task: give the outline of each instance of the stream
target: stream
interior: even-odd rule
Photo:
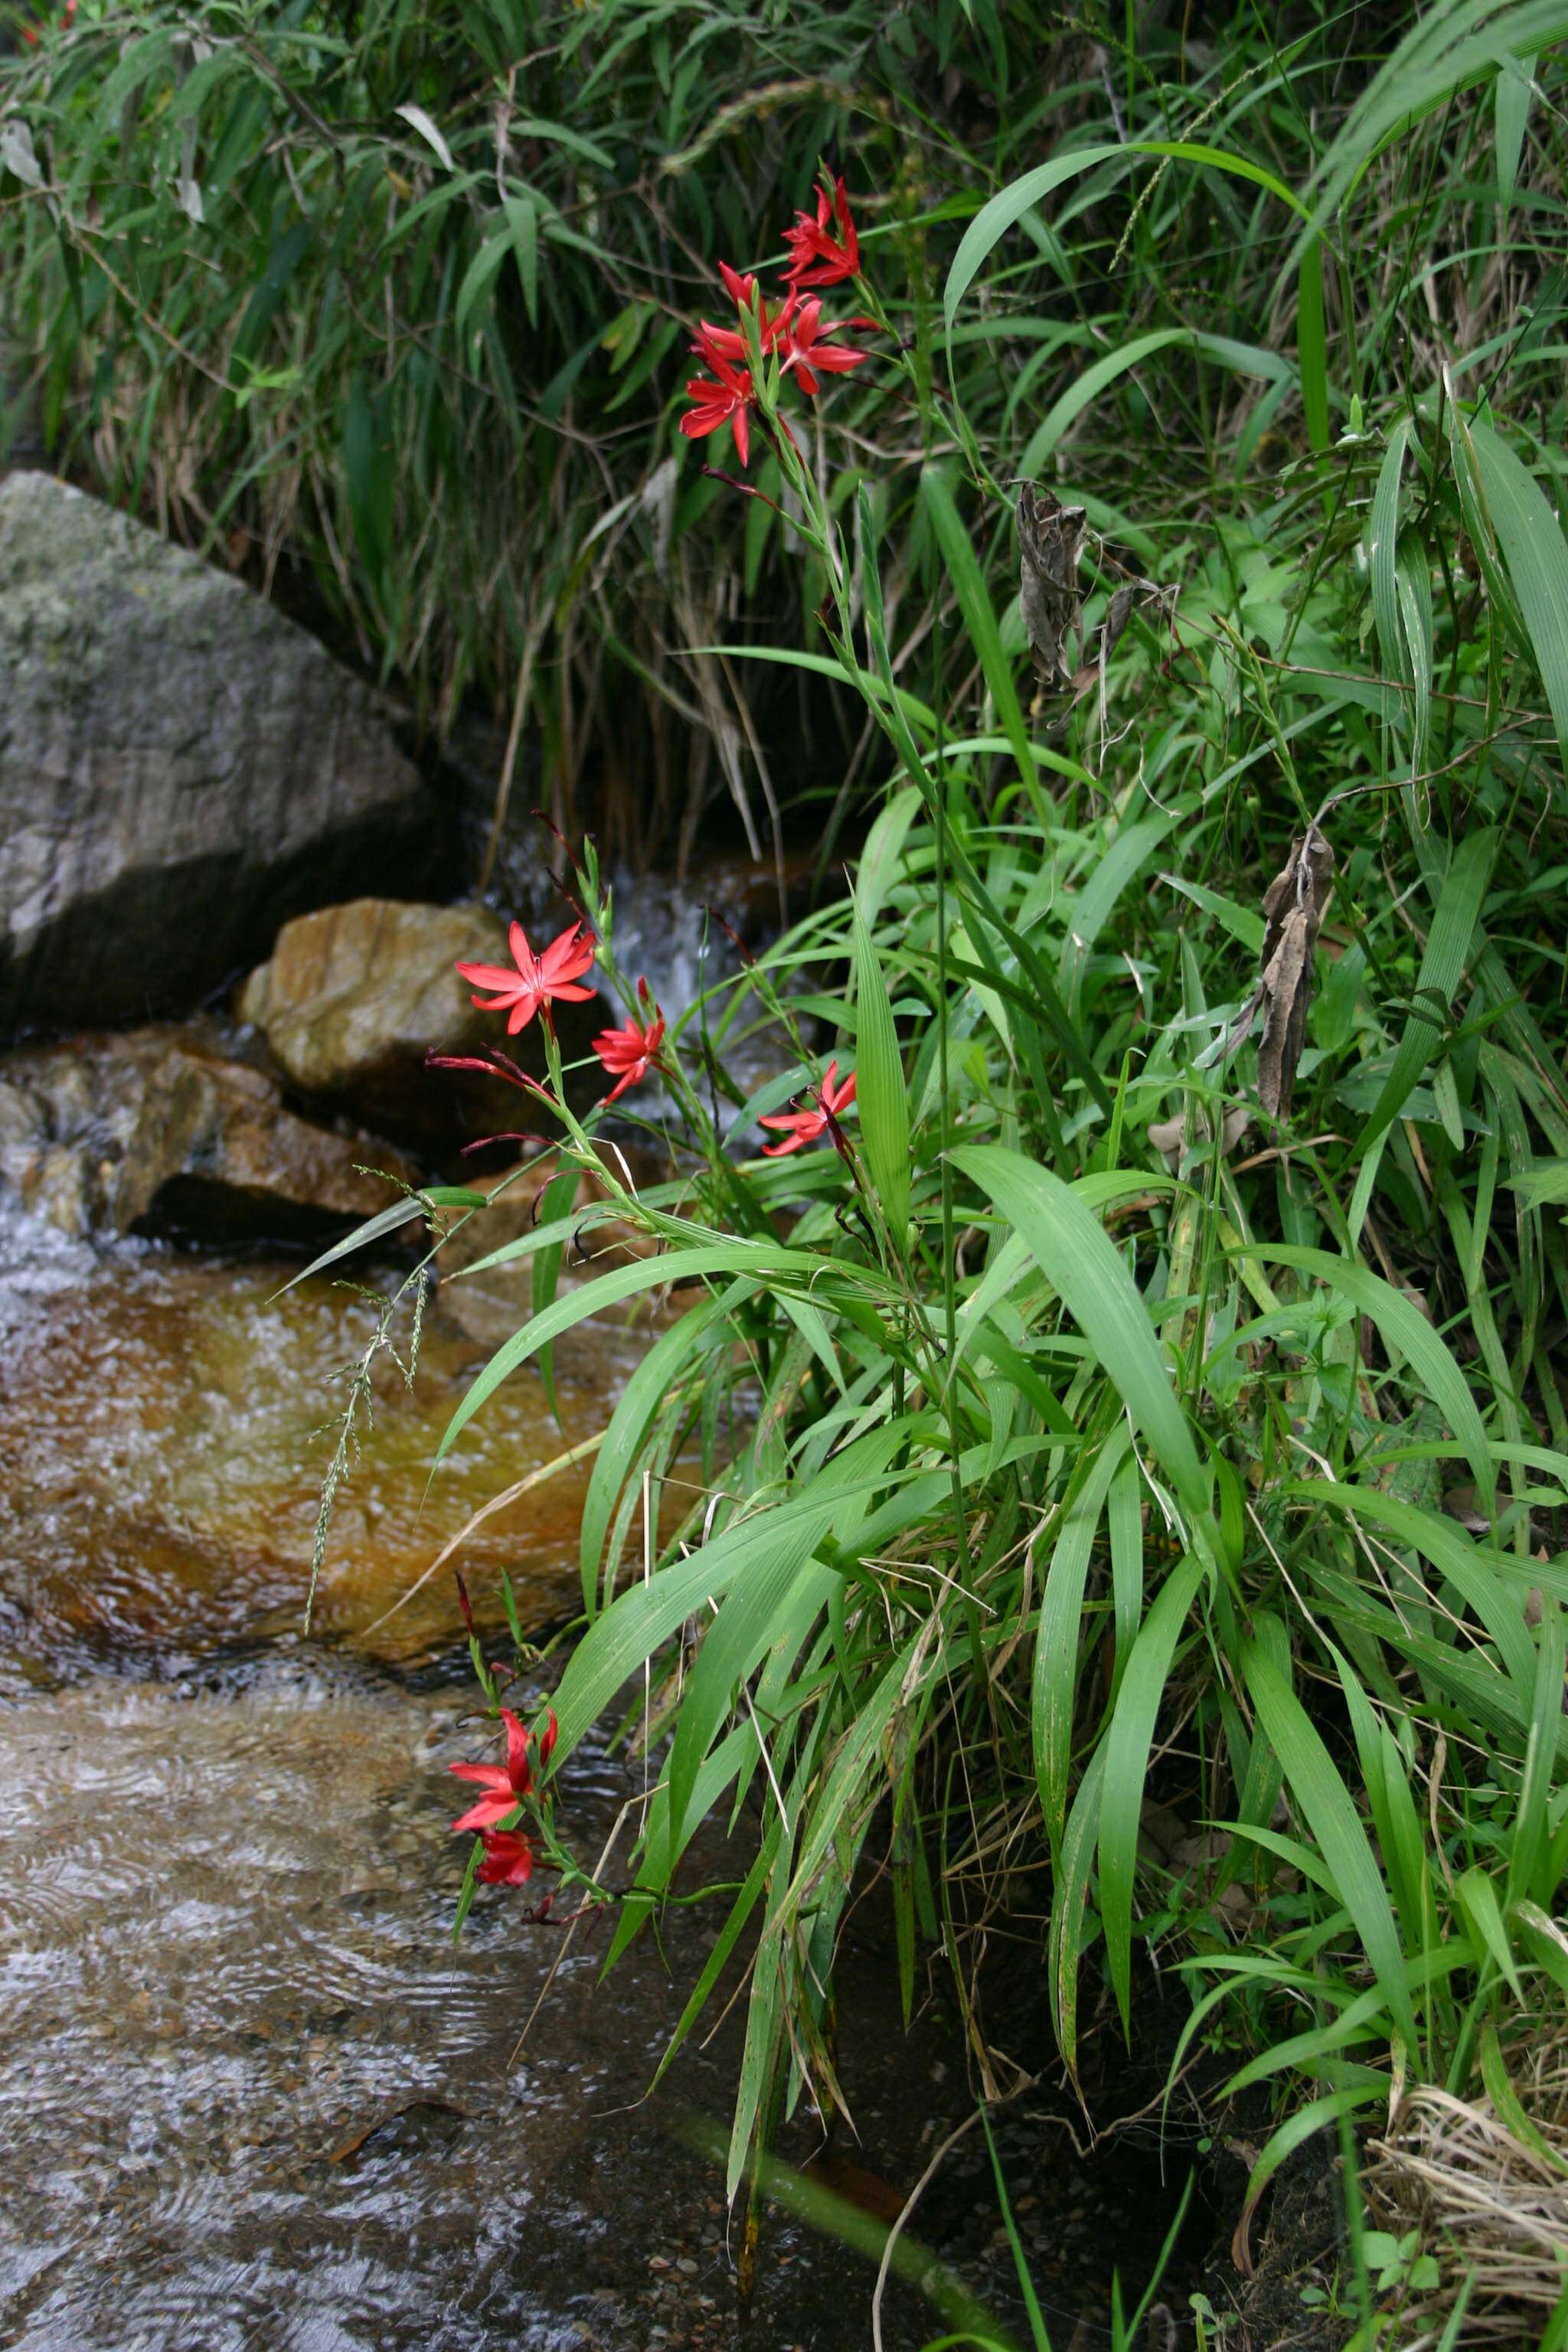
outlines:
[[[426,1494],[427,1469],[451,1406],[489,1352],[435,1299],[414,1389],[377,1377],[375,1433],[342,1493],[309,1637],[302,1618],[335,1370],[363,1347],[374,1310],[324,1277],[275,1297],[296,1265],[128,1242],[98,1251],[16,1215],[0,1238],[0,1964],[5,2000],[0,2087],[7,2183],[0,2206],[0,2343],[39,2352],[312,2352],[731,2347],[839,2352],[870,2343],[871,2268],[782,2214],[769,2220],[753,2304],[740,2310],[721,2175],[689,2125],[726,2121],[739,2052],[740,2008],[644,2095],[723,1911],[679,1908],[601,1982],[601,1943],[529,1918],[531,1890],[484,1889],[457,1948],[449,1932],[468,1843],[450,1836],[452,1761],[487,1754],[449,1573],[408,1589],[480,1502],[596,1430],[645,1341],[635,1328],[584,1326],[560,1350],[560,1426],[530,1374],[504,1384]],[[931,2000],[907,2040],[895,2023],[890,1934],[858,1929],[846,1958],[839,2044],[859,2143],[839,2135],[861,2202],[898,2204],[972,2103],[948,2006]],[[1020,2118],[1002,2146],[1055,2342],[1100,2343],[1112,2258],[1135,2275],[1155,2253],[1149,2197],[1172,2201],[1148,2154],[1108,2181],[1072,2161],[1067,2133]],[[541,1485],[473,1534],[461,1556],[476,1604],[493,1622],[502,1567],[536,1624],[570,1613],[584,1467]],[[996,2309],[1016,2308],[987,2163],[971,2134],[921,2206],[920,2232]],[[640,1765],[593,1746],[573,1758],[560,1790],[563,1828],[592,1858],[642,1782]],[[896,2284],[883,2311],[888,2351],[912,2352],[943,2332],[935,2314]],[[738,1875],[710,1828],[703,1863]]]

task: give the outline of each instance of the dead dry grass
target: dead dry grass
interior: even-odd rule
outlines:
[[[1442,2285],[1406,2314],[1411,2351],[1440,2337],[1464,2278],[1472,2281],[1458,2344],[1540,2344],[1550,2315],[1568,2290],[1568,2029],[1558,2020],[1551,2030],[1511,2037],[1503,2080],[1492,2070],[1493,2096],[1466,2101],[1425,2084],[1405,2098],[1385,2137],[1372,2143],[1365,2187],[1379,2221],[1397,2234],[1414,2228],[1440,2265]]]

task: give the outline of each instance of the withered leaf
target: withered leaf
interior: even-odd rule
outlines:
[[[1294,841],[1288,865],[1268,887],[1262,904],[1266,925],[1258,992],[1252,1009],[1263,1008],[1264,1032],[1258,1049],[1258,1093],[1263,1108],[1273,1118],[1289,1116],[1296,1072],[1304,1045],[1312,980],[1314,950],[1332,883],[1334,855],[1315,824]]]
[[[1180,1112],[1169,1119],[1152,1124],[1148,1131],[1150,1143],[1163,1156],[1172,1173],[1178,1171],[1188,1144],[1186,1117]],[[1226,1156],[1239,1140],[1249,1122],[1251,1113],[1243,1106],[1226,1110],[1221,1126],[1222,1150]],[[1196,1140],[1200,1145],[1212,1139],[1212,1131],[1201,1116],[1197,1123]]]
[[[1046,685],[1073,677],[1082,606],[1076,576],[1085,534],[1085,509],[1063,506],[1049,489],[1026,482],[1021,490],[1016,515],[1019,548],[1021,610],[1037,677]]]

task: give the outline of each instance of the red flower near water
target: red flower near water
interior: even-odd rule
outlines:
[[[500,1718],[506,1733],[507,1757],[505,1767],[476,1763],[453,1763],[449,1769],[454,1774],[489,1791],[451,1825],[455,1832],[485,1832],[515,1810],[533,1790],[532,1766],[530,1755],[531,1737],[512,1709],[501,1708]],[[553,1746],[554,1718],[552,1713],[550,1738]],[[541,1763],[547,1754],[541,1742]]]
[[[594,1040],[594,1049],[605,1069],[617,1081],[604,1100],[613,1103],[622,1092],[641,1083],[657,1062],[666,1032],[666,1024],[644,980],[638,980],[637,995],[646,1018],[641,1022],[632,1019],[620,1028],[605,1031]],[[654,1017],[649,1022],[646,1017],[650,1011]]]
[[[837,1081],[837,1059],[830,1063],[816,1094],[817,1108],[763,1117],[760,1125],[784,1133],[785,1140],[763,1146],[763,1156],[784,1156],[814,1142],[856,1098],[856,1076],[852,1073],[840,1086]]]
[[[477,989],[492,992],[489,996],[475,993],[472,1002],[483,1011],[508,1011],[508,1034],[517,1034],[539,1013],[547,1015],[550,1004],[554,1001],[584,1002],[596,994],[596,986],[575,985],[592,968],[596,941],[577,924],[571,925],[536,956],[520,923],[511,923],[508,940],[517,970],[458,961],[455,969]]]
[[[798,213],[795,226],[784,233],[784,242],[792,256],[785,280],[796,289],[810,286],[826,288],[858,276],[860,265],[858,232],[850,210],[842,176],[836,179],[832,189],[819,187],[815,220],[807,212]]]
[[[686,395],[695,404],[680,420],[680,431],[688,437],[704,437],[729,424],[732,430],[736,451],[742,467],[749,463],[750,409],[756,397],[750,369],[736,369],[715,347],[700,344],[697,346],[713,371],[714,382],[699,376],[688,381]]]
[[[534,1859],[533,1852],[527,1840],[516,1832],[491,1830],[480,1832],[485,1853],[476,1874],[482,1883],[514,1885],[525,1883],[531,1874]]]
[[[798,318],[789,324],[781,338],[784,353],[780,373],[794,372],[802,393],[814,397],[819,388],[819,373],[847,373],[864,362],[871,354],[858,348],[837,344],[827,340],[840,331],[837,322],[820,323],[821,300],[814,296],[799,305]]]

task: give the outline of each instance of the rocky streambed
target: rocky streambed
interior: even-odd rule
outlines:
[[[0,1263],[0,1418],[5,1453],[0,1620],[0,2111],[8,2182],[0,2208],[0,2341],[38,2352],[449,2347],[856,2347],[868,2341],[871,2271],[784,2215],[771,2221],[754,2305],[742,2313],[718,2172],[688,2127],[726,2118],[738,2056],[738,2015],[644,2096],[721,1915],[683,1909],[600,1983],[600,1945],[531,1921],[524,1895],[486,1889],[457,1948],[448,1936],[465,1846],[448,1836],[451,1761],[483,1752],[452,1587],[445,1574],[386,1615],[474,1506],[598,1424],[641,1343],[635,1328],[586,1327],[560,1354],[560,1428],[528,1380],[504,1387],[426,1498],[434,1439],[484,1349],[434,1302],[416,1387],[379,1397],[377,1440],[342,1496],[310,1639],[301,1623],[331,1371],[363,1344],[366,1304],[321,1278],[274,1299],[290,1261],[195,1256],[157,1242],[90,1247],[13,1214]],[[890,1952],[868,1927],[847,1966],[840,2049],[860,2140],[840,2134],[834,2157],[862,2203],[895,2205],[970,2104],[949,2018],[933,2008],[906,2042],[889,2019]],[[1154,2250],[1137,2207],[1157,2180],[1141,2161],[1108,2209],[1102,2177],[1065,2161],[1066,2134],[1020,2121],[1004,2136],[1039,2281],[1064,2332],[1102,2313],[1110,2250],[1132,2274]],[[463,1554],[475,1598],[491,1617],[503,1565],[536,1622],[569,1605],[582,1470],[567,1471],[479,1529]],[[921,2210],[921,2230],[1003,2310],[1009,2267],[981,2158],[962,2148]],[[563,1822],[592,1858],[642,1785],[641,1768],[595,1748],[573,1760],[562,1794]],[[887,2307],[888,2344],[918,2347],[941,2332],[935,2315],[896,2285]],[[703,1861],[730,1875],[716,1827]]]

